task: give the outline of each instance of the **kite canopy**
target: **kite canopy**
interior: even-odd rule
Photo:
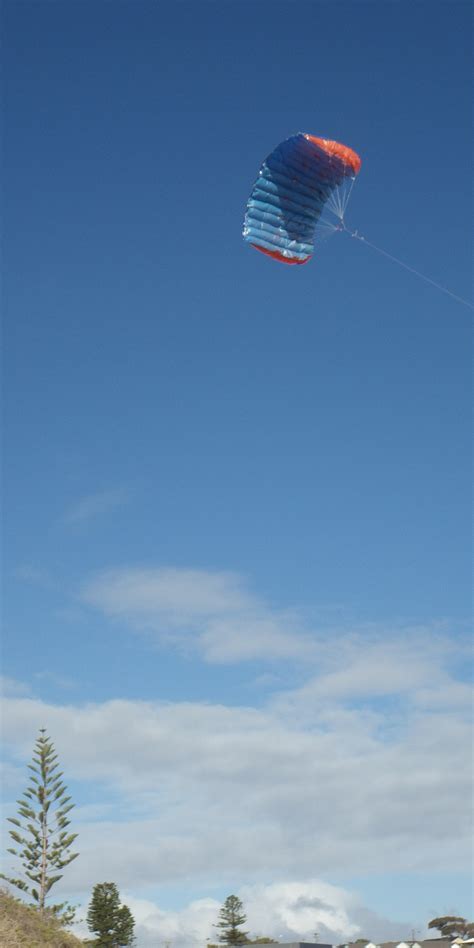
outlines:
[[[307,262],[313,254],[315,229],[325,205],[334,191],[348,179],[353,179],[360,169],[361,161],[358,155],[348,147],[336,142],[303,133],[299,133],[279,144],[264,162],[247,204],[243,233],[244,239],[258,250],[282,262],[290,264],[301,264]]]

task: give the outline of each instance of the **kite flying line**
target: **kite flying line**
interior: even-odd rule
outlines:
[[[343,218],[341,218],[341,226],[335,229],[340,230],[370,247],[374,250],[420,278],[431,285],[472,310],[474,310],[474,304],[462,297],[456,294],[446,287],[440,284],[400,259],[370,241],[362,235],[356,230],[352,231],[347,227]]]

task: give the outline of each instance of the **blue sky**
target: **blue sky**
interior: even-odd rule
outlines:
[[[15,798],[38,727],[47,726],[68,769],[76,798],[84,858],[71,867],[72,891],[80,894],[114,871],[141,919],[156,910],[185,913],[141,925],[140,945],[161,934],[190,945],[210,920],[192,901],[245,890],[255,926],[270,926],[277,892],[287,909],[276,935],[325,929],[316,905],[310,920],[290,913],[292,903],[313,893],[334,907],[326,936],[340,942],[363,911],[378,913],[381,934],[392,933],[390,918],[422,927],[432,915],[450,909],[470,914],[462,786],[446,782],[447,764],[466,778],[466,646],[470,608],[470,310],[343,233],[322,244],[306,267],[284,267],[255,253],[240,238],[246,200],[263,157],[282,139],[301,130],[342,141],[361,154],[362,164],[346,217],[367,238],[464,298],[470,295],[471,226],[470,11],[467,2],[44,3],[5,3],[5,223],[4,543],[7,802]],[[168,872],[121,866],[111,842],[117,820],[143,853],[152,822],[157,851],[167,853]],[[263,770],[245,807],[236,788],[251,785],[260,753]],[[188,771],[189,731],[193,721],[196,761]],[[230,813],[240,852],[223,828]],[[298,795],[286,767],[304,775]],[[101,861],[95,863],[93,833],[101,837]],[[334,797],[333,759],[342,766]],[[324,790],[315,810],[313,780]]]

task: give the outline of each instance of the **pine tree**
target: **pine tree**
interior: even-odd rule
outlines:
[[[126,948],[133,945],[134,937],[134,919],[127,905],[120,905],[120,898],[117,886],[113,883],[105,883],[95,884],[87,916],[88,929],[98,937],[92,943],[95,948]]]
[[[70,821],[67,815],[74,806],[62,780],[63,773],[58,771],[57,755],[53,744],[46,734],[44,729],[40,729],[40,735],[35,744],[33,763],[28,765],[31,772],[30,783],[18,802],[18,818],[7,818],[16,828],[8,832],[19,849],[10,848],[6,851],[20,859],[25,878],[8,877],[2,873],[0,877],[31,897],[42,915],[47,910],[46,899],[51,889],[62,877],[62,870],[77,857],[79,853],[70,853],[70,847],[78,835],[67,832]],[[74,909],[63,903],[50,906],[49,910],[58,915],[64,924],[69,924],[74,919]]]
[[[119,910],[118,914],[117,935],[117,944],[121,946],[132,946],[134,943],[134,934],[135,920],[128,906],[122,905]]]
[[[470,938],[474,937],[474,922],[471,922],[462,917],[456,916],[443,916],[431,920],[428,924],[428,928],[433,928],[438,929],[443,936],[454,938],[457,937],[466,938]]]
[[[248,943],[247,932],[241,931],[239,927],[245,923],[246,919],[241,900],[234,895],[230,895],[225,901],[219,913],[219,920],[216,926],[220,930],[219,935],[219,942],[231,946]]]

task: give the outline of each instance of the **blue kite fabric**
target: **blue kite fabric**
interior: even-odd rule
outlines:
[[[344,178],[353,177],[358,173],[361,162],[355,152],[341,144],[302,133],[298,133],[279,144],[263,163],[247,204],[243,233],[244,240],[262,252],[282,262],[299,264],[307,262],[313,253],[315,229],[324,207],[333,190],[343,182]]]

